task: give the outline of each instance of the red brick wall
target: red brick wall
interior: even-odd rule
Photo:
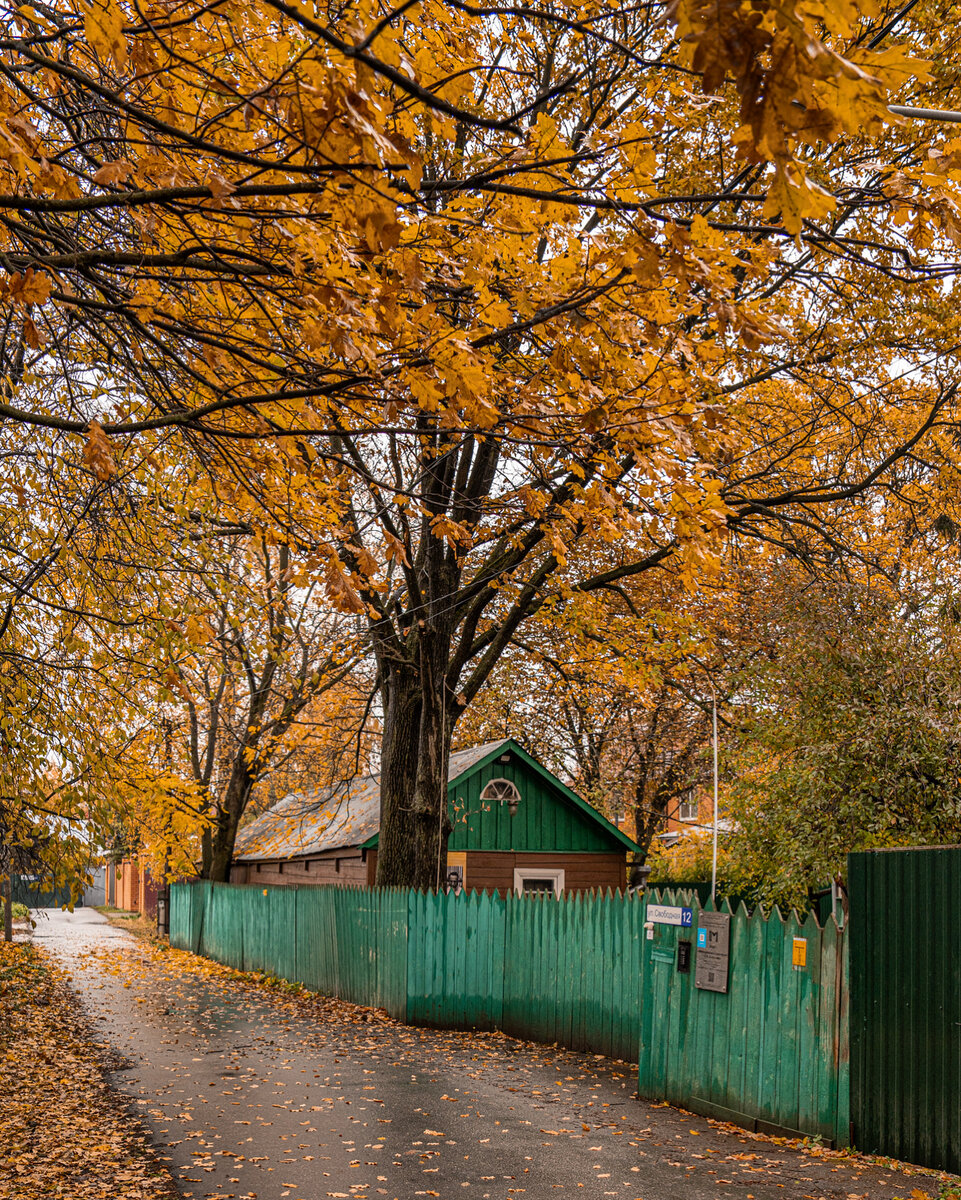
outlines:
[[[117,891],[116,907],[129,911],[136,911],[139,907],[139,900],[140,874],[137,860],[127,858],[117,864],[116,872],[117,878]]]

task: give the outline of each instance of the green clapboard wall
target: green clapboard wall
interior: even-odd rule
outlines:
[[[622,852],[634,848],[632,843],[620,840],[616,829],[563,788],[516,746],[506,762],[495,759],[451,782],[447,791],[452,825],[448,846],[449,851],[491,851]],[[504,778],[515,784],[523,799],[512,817],[506,805],[481,800],[480,794],[490,780]]]

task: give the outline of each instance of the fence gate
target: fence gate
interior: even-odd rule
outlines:
[[[94,907],[106,904],[106,882],[107,870],[104,865],[93,869],[91,873],[92,877],[90,882],[85,889],[80,902],[82,905]]]
[[[851,1097],[853,1142],[859,1149],[953,1172],[961,1172],[961,846],[857,853],[849,857],[851,985]]]
[[[638,1089],[643,1098],[664,1099],[688,1109],[767,1132],[821,1136],[828,1145],[846,1145],[849,1125],[846,960],[846,934],[831,916],[822,928],[813,913],[801,922],[795,914],[748,912],[742,904],[733,913],[725,901],[717,916],[710,901],[702,910],[648,905],[650,925],[641,975],[642,1009]],[[711,930],[725,930],[725,954],[712,949]],[[690,913],[688,929],[674,917]]]

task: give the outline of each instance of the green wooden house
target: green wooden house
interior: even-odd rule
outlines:
[[[448,777],[448,801],[452,830],[448,844],[447,881],[451,886],[483,891],[554,892],[626,887],[627,854],[638,849],[634,842],[510,738],[452,753]],[[240,831],[230,881],[275,884],[351,883],[374,886],[380,816],[379,776],[369,776],[319,792],[289,796]]]

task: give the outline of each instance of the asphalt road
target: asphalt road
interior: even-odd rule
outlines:
[[[868,1166],[836,1156],[815,1157],[767,1139],[737,1134],[689,1114],[634,1099],[635,1073],[626,1065],[491,1035],[415,1029],[334,1000],[301,1001],[245,983],[203,960],[177,952],[157,952],[89,909],[41,914],[34,937],[64,961],[111,1064],[111,1080],[146,1125],[186,1197],[207,1200],[306,1200],[435,1197],[445,1200],[562,1200],[566,1197],[621,1197],[630,1200],[891,1200],[920,1188],[924,1195],[938,1195],[933,1179]]]

